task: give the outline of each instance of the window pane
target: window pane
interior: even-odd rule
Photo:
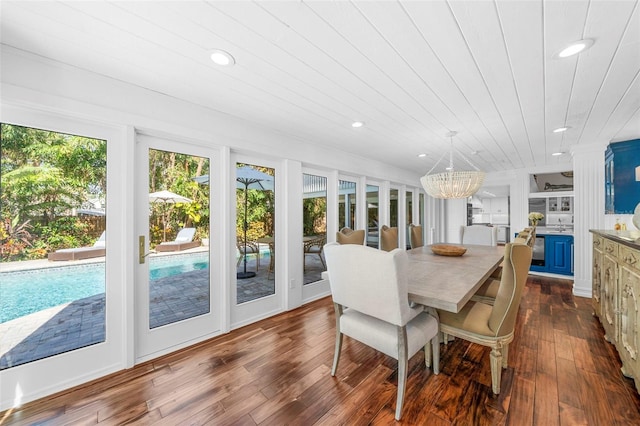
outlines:
[[[322,251],[324,244],[326,244],[326,229],[327,177],[305,174],[303,176],[303,240],[304,254],[303,279],[304,285],[320,280],[322,271],[327,270]]]
[[[236,198],[237,284],[237,292],[236,303],[239,304],[275,294],[275,257],[276,253],[275,238],[275,169],[256,165],[237,163],[236,168]]]
[[[399,199],[399,191],[396,189],[390,189],[390,227],[398,227],[398,211],[399,207],[398,203]]]
[[[157,253],[150,256],[149,265],[149,328],[151,329],[209,313],[210,308],[209,229],[209,162],[207,158],[174,152],[149,149],[149,188],[150,200],[149,233],[152,246]],[[199,182],[193,176],[202,177],[207,176],[206,181]]]
[[[356,222],[356,183],[354,182],[343,180],[339,180],[339,194],[338,198],[339,206],[339,217],[338,228],[339,230],[345,227],[348,227],[352,229],[357,229]]]
[[[412,192],[408,191],[406,193],[406,223],[407,227],[408,225],[413,223],[413,213],[412,209],[413,207]],[[415,226],[419,223],[414,223]]]
[[[367,240],[367,245],[371,247],[378,248],[379,242],[379,218],[378,214],[379,198],[379,187],[374,185],[367,185],[367,207],[368,217]]]
[[[105,341],[105,309],[106,161],[106,141],[7,124],[0,124],[0,150],[2,154],[0,204],[2,218],[0,278],[0,370]]]

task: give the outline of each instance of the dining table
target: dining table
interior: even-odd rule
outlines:
[[[504,257],[505,246],[491,246],[464,244],[446,244],[466,248],[466,252],[460,256],[447,256],[434,254],[430,245],[415,248],[407,251],[409,260],[408,283],[409,301],[429,307],[456,313],[460,311],[480,287],[501,264]]]

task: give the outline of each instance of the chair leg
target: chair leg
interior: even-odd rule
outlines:
[[[425,366],[426,368],[430,368],[432,363],[431,343],[432,342],[426,342],[428,343],[424,346]]]
[[[503,359],[502,363],[502,368],[505,369],[508,367],[508,344],[503,345],[502,354]]]
[[[502,349],[501,344],[496,344],[492,349],[490,353],[490,358],[492,381],[492,389],[494,394],[497,395],[500,393],[500,385],[502,370],[502,364],[503,360]]]
[[[318,255],[325,270],[327,269],[326,266],[326,264],[323,258],[322,253],[319,253]]]
[[[340,318],[342,314],[343,309],[340,304],[334,303],[334,307],[336,319],[336,335],[334,356],[332,368],[331,373],[332,376],[335,376],[338,367],[341,350],[342,343],[343,339],[343,335],[340,330]]]
[[[399,421],[401,418],[404,396],[406,385],[408,357],[406,327],[398,327],[398,382],[397,397],[395,419]]]
[[[433,370],[434,374],[439,374],[439,366],[440,350],[439,333],[431,339],[431,344],[433,351],[433,358],[432,362],[433,366]]]
[[[335,347],[333,363],[331,373],[332,376],[335,376],[337,371],[341,350],[342,343],[343,339],[343,334],[337,330],[336,335]]]

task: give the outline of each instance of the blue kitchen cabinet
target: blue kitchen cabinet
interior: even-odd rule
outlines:
[[[537,238],[536,242],[540,241],[541,245],[538,252],[538,245],[535,246],[530,271],[567,275],[574,275],[573,265],[574,257],[574,237],[571,235],[545,234],[537,234]],[[544,253],[541,252],[543,247]]]
[[[611,143],[607,148],[605,154],[605,213],[610,214],[633,214],[635,207],[640,201],[640,182],[635,181],[635,168],[639,165],[640,153],[640,139],[636,139],[622,142]]]
[[[551,273],[567,275],[573,275],[573,236],[565,235],[546,235],[545,240],[545,265],[547,272]]]

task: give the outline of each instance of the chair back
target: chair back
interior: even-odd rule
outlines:
[[[529,236],[529,241],[528,239],[527,245],[532,248],[534,247],[536,236],[536,227],[533,227],[531,232]]]
[[[461,226],[460,231],[460,240],[462,244],[468,244],[492,246],[497,246],[497,239],[498,228],[489,226],[479,225],[473,225],[469,226]]]
[[[191,242],[193,239],[195,235],[196,229],[194,228],[182,228],[178,233],[175,239],[175,242]]]
[[[523,289],[525,285],[531,263],[532,254],[532,250],[528,245],[522,244],[507,243],[505,246],[505,251],[500,285],[489,320],[489,328],[495,332],[496,337],[507,335],[514,331],[515,323]]]
[[[423,246],[424,245],[423,240],[423,230],[422,226],[410,224],[410,245],[412,249]]]
[[[386,252],[362,245],[329,243],[324,248],[331,291],[334,302],[365,314],[396,325],[403,326],[411,319],[408,297],[408,256],[404,250],[396,249],[390,252]]]
[[[326,235],[322,235],[315,238],[304,243],[304,253],[318,253],[322,252],[323,247],[326,243]]]
[[[398,227],[390,227],[383,225],[380,230],[381,240],[381,249],[385,251],[391,251],[398,248]]]
[[[365,238],[365,230],[353,230],[347,227],[340,229],[340,231],[336,233],[336,241],[341,244],[356,244],[363,245]]]

